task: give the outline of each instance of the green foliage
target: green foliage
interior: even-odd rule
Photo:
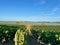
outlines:
[[[60,26],[53,25],[55,26],[51,25],[34,25],[31,27],[31,31],[33,35],[36,39],[36,41],[37,39],[39,43],[40,42],[41,44],[41,42],[45,44],[52,45],[60,45]],[[14,36],[15,38],[15,33],[18,38],[18,42],[21,42],[17,45],[28,45],[27,40],[28,42],[29,37],[29,33],[26,29],[25,25],[0,25],[0,42],[9,41],[9,40],[13,40]],[[19,29],[19,30],[18,31],[18,29]],[[18,33],[18,34],[17,35],[17,33]]]
[[[54,45],[60,45],[60,26],[53,26],[49,25],[51,26],[32,26],[32,29],[31,29],[34,36],[35,36],[36,40],[38,40],[40,43],[43,42],[43,44]]]

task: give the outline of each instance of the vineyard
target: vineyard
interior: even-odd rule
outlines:
[[[5,25],[1,24],[0,27],[0,45],[60,45],[60,26],[52,25],[6,25],[8,24]]]

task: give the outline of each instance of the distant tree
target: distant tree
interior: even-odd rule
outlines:
[[[18,21],[15,23],[18,25],[21,23]]]

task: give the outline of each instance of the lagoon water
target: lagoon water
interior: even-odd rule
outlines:
[[[49,25],[59,25],[60,27],[60,23],[53,23],[41,22],[18,22],[21,24],[34,24],[38,25],[42,24]],[[0,21],[0,24],[6,23],[11,24],[16,24],[16,21]]]

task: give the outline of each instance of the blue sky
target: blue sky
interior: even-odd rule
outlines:
[[[24,20],[31,21],[60,21],[60,0],[0,0],[0,21],[19,21],[23,20],[26,21]]]

